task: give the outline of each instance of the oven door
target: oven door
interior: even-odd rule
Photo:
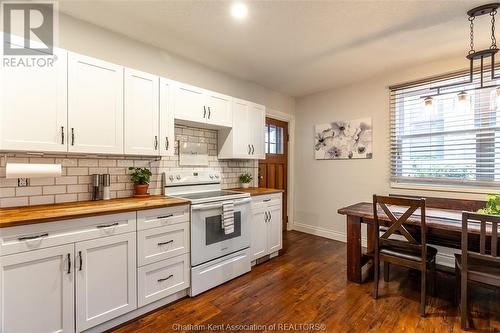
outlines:
[[[222,225],[222,202],[191,205],[191,265],[195,266],[206,262],[240,250],[250,246],[251,201],[251,198],[240,199],[234,200],[234,232],[230,234],[225,234]]]

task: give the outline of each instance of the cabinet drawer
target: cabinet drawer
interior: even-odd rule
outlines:
[[[137,235],[138,239],[138,265],[141,266],[183,254],[189,252],[189,223],[183,223],[173,225],[139,231]]]
[[[110,236],[136,231],[136,212],[130,212],[117,214],[103,215],[92,217],[51,222],[5,228],[0,228],[0,255],[6,255],[66,244],[96,238]]]
[[[182,290],[190,287],[190,269],[189,254],[184,254],[179,256],[144,266],[138,269],[138,305],[141,307]]]
[[[267,208],[275,206],[280,206],[282,201],[282,196],[281,192],[276,194],[264,195],[252,197],[252,204],[254,209],[262,208],[263,207],[267,207]]]
[[[189,205],[185,205],[183,206],[178,206],[172,207],[138,211],[137,214],[137,226],[138,230],[144,230],[146,229],[164,226],[181,223],[189,221]]]

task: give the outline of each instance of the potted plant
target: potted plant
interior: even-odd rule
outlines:
[[[487,199],[486,208],[478,210],[478,213],[483,214],[496,215],[500,215],[500,195],[491,194],[487,194]]]
[[[251,174],[249,173],[244,173],[239,176],[239,179],[241,183],[243,188],[249,188],[250,182],[251,182],[253,178]]]
[[[139,168],[129,167],[129,170],[133,172],[130,174],[130,178],[134,185],[134,197],[145,197],[149,196],[148,189],[152,173],[148,168]]]

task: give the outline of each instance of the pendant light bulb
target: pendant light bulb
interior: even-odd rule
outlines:
[[[458,93],[457,96],[458,101],[464,103],[468,101],[469,99],[469,94],[467,93],[468,92],[462,91]]]
[[[433,105],[433,98],[430,96],[428,96],[424,98],[424,106],[427,107],[432,107]]]

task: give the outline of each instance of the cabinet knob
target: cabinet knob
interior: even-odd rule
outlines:
[[[154,149],[157,150],[158,148],[158,136],[155,135],[154,140]]]
[[[61,126],[61,144],[64,145],[65,137],[64,126]]]

